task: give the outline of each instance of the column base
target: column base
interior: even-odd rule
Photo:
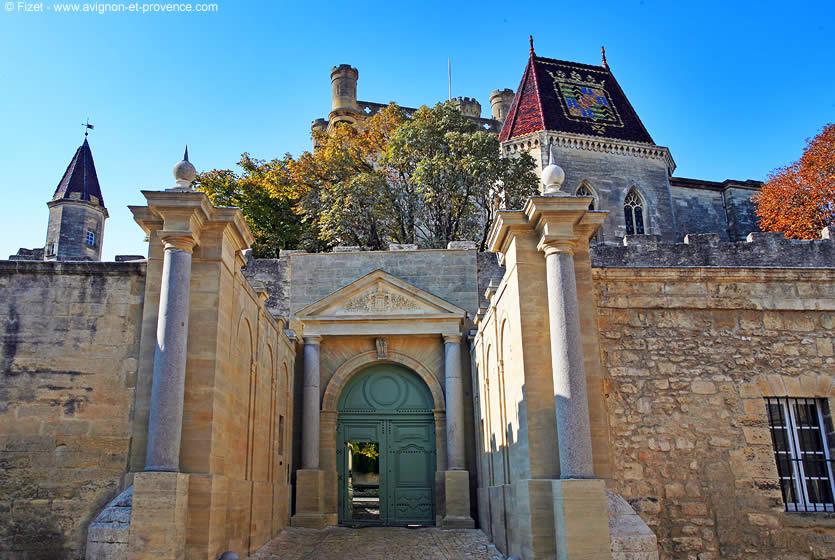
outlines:
[[[188,505],[189,475],[171,472],[139,472],[134,476],[134,488],[128,544],[128,559],[156,558],[168,560],[178,560],[183,558],[185,553]]]
[[[471,516],[470,507],[470,495],[469,472],[465,470],[440,471],[436,478],[439,502],[438,515],[435,523],[440,527],[452,529],[475,528],[475,523]]]
[[[324,494],[326,489],[325,470],[301,469],[296,471],[296,513],[291,519],[291,527],[321,528],[337,524],[337,514],[325,512],[324,503],[325,503]]]
[[[599,479],[567,479],[552,481],[553,505],[557,560],[611,560],[611,540],[608,521],[609,517],[608,504],[604,481]]]

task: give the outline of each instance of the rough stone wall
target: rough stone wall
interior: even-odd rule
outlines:
[[[825,237],[818,240],[806,240],[786,239],[782,233],[766,233],[756,232],[749,234],[745,242],[722,242],[718,234],[699,234],[686,236],[683,243],[663,243],[658,236],[648,235],[627,236],[622,245],[597,245],[590,248],[594,267],[646,267],[655,268],[678,267],[755,267],[778,268],[830,268],[835,266],[835,236],[825,230]]]
[[[637,510],[657,534],[663,558],[689,560],[772,558],[799,560],[835,558],[835,525],[830,515],[785,513],[780,491],[763,396],[815,397],[832,399],[835,379],[832,332],[835,327],[835,270],[683,268],[673,269],[594,269],[595,293],[602,360],[609,373],[603,387],[607,397],[614,472],[611,484]]]
[[[83,558],[87,526],[99,509],[119,492],[127,463],[143,299],[145,264],[139,263],[0,262],[0,436],[0,558]]]
[[[342,253],[293,254],[289,255],[291,274],[290,312],[295,313],[373,271],[381,269],[417,287],[433,294],[467,311],[474,316],[478,308],[476,250],[435,250],[346,252]]]

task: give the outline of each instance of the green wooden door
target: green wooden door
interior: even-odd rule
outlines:
[[[433,403],[429,390],[417,375],[396,365],[373,366],[355,376],[346,387],[340,400],[337,430],[337,463],[339,471],[339,501],[340,523],[352,525],[431,525],[434,519],[434,484],[436,460]]]

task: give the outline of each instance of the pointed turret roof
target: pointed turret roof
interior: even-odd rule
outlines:
[[[103,207],[105,206],[101,191],[91,150],[86,136],[83,143],[76,151],[54,193],[53,200],[67,199],[84,201]]]
[[[530,133],[548,130],[580,134],[654,144],[653,140],[637,115],[608,66],[596,66],[537,56],[531,47],[529,59],[520,84],[499,136],[501,142]]]

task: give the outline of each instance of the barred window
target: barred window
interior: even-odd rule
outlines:
[[[86,237],[86,242],[87,246],[91,247],[95,247],[96,243],[96,235],[95,231],[91,230],[87,230]]]
[[[639,234],[641,235],[645,233],[644,212],[644,205],[642,199],[635,189],[631,189],[627,194],[624,201],[624,212],[627,235]]]
[[[835,512],[833,480],[831,437],[832,425],[828,403],[825,399],[784,398],[766,398],[769,422],[782,494],[787,511],[800,512]]]

